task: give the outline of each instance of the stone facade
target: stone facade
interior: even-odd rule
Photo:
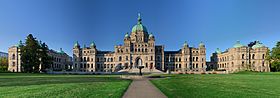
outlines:
[[[151,72],[158,71],[164,72],[168,70],[177,72],[181,72],[192,71],[201,72],[205,71],[206,65],[206,61],[205,57],[206,49],[204,44],[200,43],[198,48],[189,47],[186,41],[182,48],[177,51],[164,51],[164,45],[155,45],[155,38],[151,32],[149,35],[147,28],[142,24],[142,20],[139,14],[137,24],[133,27],[131,32],[125,34],[124,39],[124,45],[118,45],[114,47],[114,51],[102,51],[97,49],[94,42],[91,43],[89,47],[81,47],[77,41],[73,48],[73,70],[79,72],[117,72],[125,70],[137,69],[140,66],[144,66],[143,70]]]
[[[68,69],[70,69],[70,68],[72,64],[72,62],[70,56],[69,56],[61,50],[59,52],[52,50],[51,49],[48,53],[48,55],[52,57],[53,59],[50,69],[48,69],[49,71],[53,70],[56,71],[60,71]],[[20,50],[19,45],[23,45],[22,44],[20,40],[20,44],[13,46],[8,49],[8,71],[13,72],[21,72],[22,70],[20,54]]]
[[[226,71],[230,73],[246,70],[258,71],[261,72],[268,72],[270,71],[269,62],[265,61],[265,58],[267,54],[268,48],[269,47],[266,47],[258,41],[257,42],[256,40],[254,44],[250,46],[251,45],[246,46],[239,43],[241,42],[237,41],[233,48],[230,48],[223,52],[221,52],[218,48],[215,53],[212,54],[211,59],[211,63],[213,68],[217,68],[217,70],[222,70]]]

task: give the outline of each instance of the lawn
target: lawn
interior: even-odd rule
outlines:
[[[118,75],[58,75],[36,74],[13,73],[12,73],[0,73],[0,98],[5,97],[21,97],[19,98],[26,97],[65,97],[69,98],[74,97],[86,98],[84,97],[99,98],[120,98],[124,93],[128,87],[131,81],[130,80],[126,80],[120,79]]]
[[[195,98],[193,97],[200,98],[204,98],[231,97],[238,98],[243,97],[241,98],[256,97],[260,98],[275,97],[279,97],[280,95],[280,74],[278,73],[254,73],[242,72],[244,73],[232,74],[223,74],[225,75],[219,74],[197,75],[171,75],[166,78],[160,79],[152,80],[152,83],[156,86],[166,95],[170,98]]]

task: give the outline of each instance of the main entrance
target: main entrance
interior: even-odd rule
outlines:
[[[137,57],[139,58],[136,58],[135,68],[138,68],[139,66],[143,66],[143,62],[141,58]]]

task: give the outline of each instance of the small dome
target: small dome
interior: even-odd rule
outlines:
[[[234,44],[234,46],[232,47],[237,48],[245,46],[241,44],[239,40]]]
[[[266,47],[258,41],[256,41],[256,44],[252,46],[253,49],[257,48]]]
[[[128,31],[125,35],[125,38],[128,38],[129,36]]]
[[[202,42],[200,42],[199,47],[205,47],[205,44]]]
[[[74,47],[80,47],[79,43],[78,42],[77,40],[76,43],[75,42]]]
[[[150,33],[149,36],[149,38],[154,37],[152,33]]]
[[[216,53],[220,54],[221,53],[222,53],[220,49],[218,47],[215,52]]]
[[[23,46],[23,44],[21,40],[20,40],[18,44],[14,45],[17,47],[19,47]]]
[[[95,43],[92,41],[90,45],[90,47],[95,47]]]
[[[147,32],[147,30],[145,26],[143,25],[142,24],[142,20],[140,16],[140,14],[138,14],[138,22],[134,27],[133,25],[132,32],[140,31]]]
[[[185,41],[183,46],[186,47],[188,47],[187,41]]]
[[[64,54],[65,53],[62,49],[61,47],[60,50],[58,53]]]

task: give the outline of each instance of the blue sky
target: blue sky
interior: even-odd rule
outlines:
[[[232,47],[236,40],[240,40],[242,44],[247,44],[252,41],[259,40],[267,46],[271,48],[279,40],[280,32],[280,0],[0,0],[0,51],[7,52],[8,47],[17,44],[19,40],[24,40],[28,34],[32,34],[39,39],[47,43],[50,48],[56,50],[63,48],[68,54],[72,56],[72,49],[75,41],[78,41],[83,47],[84,44],[89,45],[91,41],[95,42],[99,50],[113,50],[115,45],[122,44],[125,33],[130,32],[132,28],[137,22],[137,13],[141,13],[143,24],[147,27],[148,31],[153,33],[156,38],[156,43],[165,45],[165,50],[179,50],[185,41],[190,45],[197,47],[200,41],[206,43],[207,53],[207,60],[217,47],[223,50]]]

